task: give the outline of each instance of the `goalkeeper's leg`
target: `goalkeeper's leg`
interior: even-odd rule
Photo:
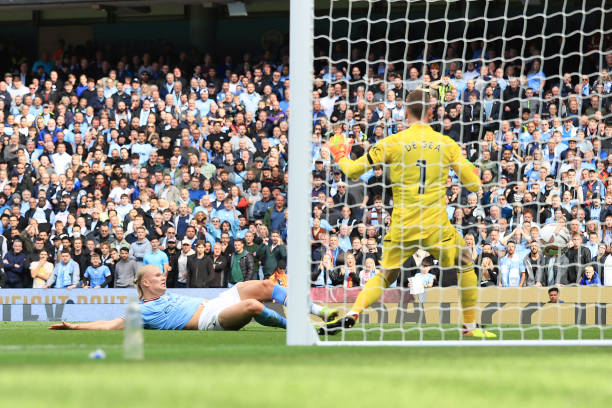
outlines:
[[[441,266],[445,268],[457,268],[460,299],[462,309],[464,328],[463,332],[464,336],[492,338],[496,336],[492,333],[481,329],[476,320],[478,292],[478,281],[470,251],[466,248],[464,240],[454,227],[450,226],[446,226],[443,232],[441,242],[436,243],[432,242],[427,242],[426,248],[433,256],[439,260]],[[432,240],[430,236],[426,241]]]
[[[410,245],[406,248],[399,244],[392,243],[391,241],[384,241],[383,246],[383,258],[382,265],[384,269],[369,280],[359,294],[350,311],[346,316],[331,321],[319,328],[319,334],[335,334],[343,328],[349,328],[354,325],[363,311],[379,300],[382,295],[384,290],[397,280],[400,273],[400,265],[417,250],[418,246],[414,245]]]
[[[400,269],[385,270],[384,270],[379,274],[377,274],[367,282],[363,289],[359,294],[349,313],[348,314],[355,317],[356,320],[363,310],[369,307],[380,299],[384,290],[390,286],[399,276]]]

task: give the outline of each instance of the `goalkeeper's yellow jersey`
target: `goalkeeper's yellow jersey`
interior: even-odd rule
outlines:
[[[395,242],[413,241],[426,238],[449,225],[445,199],[447,178],[449,174],[449,168],[453,169],[465,187],[470,191],[475,192],[479,190],[481,184],[477,168],[462,155],[460,146],[452,139],[435,131],[428,125],[421,123],[415,123],[405,130],[380,140],[363,156],[355,160],[343,158],[338,163],[342,171],[350,178],[357,178],[376,164],[386,164],[389,168],[393,194],[393,209],[391,227],[387,238]]]

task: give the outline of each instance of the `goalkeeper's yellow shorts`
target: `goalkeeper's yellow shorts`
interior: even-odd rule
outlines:
[[[388,270],[397,269],[401,267],[407,259],[415,253],[420,248],[430,253],[437,260],[443,268],[458,266],[458,260],[462,250],[465,246],[465,242],[463,238],[452,225],[448,224],[441,227],[438,231],[433,233],[426,238],[417,240],[408,240],[401,242],[397,242],[389,240],[383,241],[383,257],[381,263],[383,267]],[[386,234],[387,237],[392,236],[391,232]]]

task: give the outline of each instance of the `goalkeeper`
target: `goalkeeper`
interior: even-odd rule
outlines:
[[[347,142],[343,135],[335,135],[330,140],[330,149],[341,170],[350,178],[357,178],[373,166],[387,164],[390,169],[394,207],[390,229],[384,238],[382,263],[383,272],[370,279],[359,294],[350,312],[345,316],[324,324],[319,330],[320,334],[335,334],[343,328],[349,328],[353,326],[364,309],[376,302],[388,286],[398,278],[401,265],[421,247],[438,259],[443,268],[457,267],[461,303],[463,311],[463,336],[492,338],[497,336],[480,328],[476,323],[477,279],[470,252],[465,246],[463,238],[449,222],[445,199],[445,184],[451,167],[470,192],[477,192],[481,186],[478,170],[462,155],[460,146],[450,138],[435,131],[427,124],[433,113],[429,92],[418,88],[409,94],[406,101],[406,119],[407,129],[381,140],[364,155],[355,160],[349,158],[352,140]]]

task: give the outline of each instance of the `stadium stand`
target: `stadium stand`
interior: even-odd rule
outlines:
[[[178,51],[117,56],[98,50],[88,54],[61,43],[52,54],[43,53],[34,62],[5,55],[6,72],[0,82],[0,246],[3,261],[0,288],[92,286],[127,287],[138,264],[151,259],[167,266],[170,287],[223,287],[248,279],[277,279],[285,274],[288,213],[286,207],[290,106],[288,56],[267,54],[236,61],[230,55],[213,62],[209,55],[193,55]],[[436,113],[431,126],[463,144],[465,155],[480,168],[484,187],[478,194],[467,194],[450,175],[447,186],[449,217],[472,247],[482,285],[531,286],[612,283],[612,276],[604,276],[604,265],[612,252],[612,158],[609,154],[612,140],[612,51],[610,38],[604,38],[604,57],[584,66],[582,72],[549,78],[538,49],[530,49],[528,58],[499,60],[494,48],[483,54],[481,44],[472,44],[465,66],[450,57],[467,53],[453,45],[446,47],[447,55],[412,50],[420,62],[403,67],[367,63],[323,65],[316,59],[313,113],[312,156],[312,286],[362,286],[375,272],[381,258],[381,243],[394,206],[384,169],[376,169],[357,180],[346,179],[333,165],[325,140],[337,132],[354,138],[353,155],[359,155],[378,140],[402,129],[403,101],[409,92],[419,87],[430,89]],[[564,218],[569,223],[573,246],[563,256],[549,260],[534,243],[543,224]],[[432,285],[452,286],[457,280],[439,273],[434,261],[421,252],[408,260],[396,286],[406,286],[408,278],[423,268],[433,275]],[[505,257],[524,261],[525,275],[507,276],[499,268]],[[206,261],[196,255],[196,245],[204,245]],[[67,261],[59,256],[64,248],[71,251]]]

